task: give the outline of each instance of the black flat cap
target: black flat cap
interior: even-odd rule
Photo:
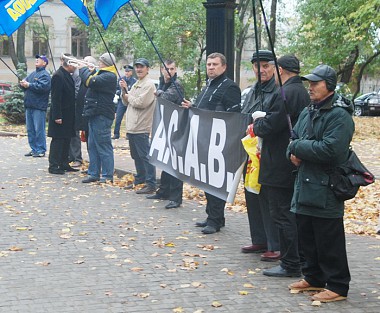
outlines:
[[[254,52],[251,61],[251,63],[253,63],[257,62],[257,56],[260,62],[261,61],[273,61],[274,59],[273,53],[271,51],[267,50],[259,50],[257,54],[257,51]]]
[[[331,67],[327,65],[323,64],[324,65],[318,65],[312,72],[312,73],[301,77],[302,80],[306,80],[315,82],[325,80],[328,85],[335,88],[335,87],[337,83],[337,75],[334,69]]]
[[[149,62],[147,59],[143,58],[138,58],[134,63],[134,65],[140,64],[141,65],[148,67],[150,67]]]
[[[298,59],[293,55],[284,55],[277,60],[278,65],[284,69],[290,72],[292,72],[298,74],[300,73],[300,63]],[[275,62],[273,61],[268,62],[271,64],[275,64]]]

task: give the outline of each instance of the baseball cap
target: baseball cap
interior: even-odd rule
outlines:
[[[282,67],[284,69],[290,72],[292,72],[298,74],[300,73],[300,63],[298,59],[293,55],[284,55],[277,60],[278,65]],[[275,64],[274,60],[269,62],[267,62],[271,64]]]
[[[334,90],[336,86],[337,82],[337,75],[334,69],[328,65],[322,64],[323,65],[318,65],[312,72],[312,73],[301,77],[302,80],[306,80],[314,82],[325,80],[330,90]]]
[[[141,65],[148,67],[150,67],[149,62],[147,59],[143,58],[138,58],[134,63],[134,65],[140,64]]]
[[[129,64],[130,65],[125,65],[122,67],[126,70],[124,71],[132,71],[133,70],[133,66]]]
[[[268,50],[258,50],[258,52],[256,51],[254,52],[252,57],[251,59],[251,63],[257,62],[257,55],[258,53],[258,57],[259,61],[270,61],[274,60],[274,57],[272,52]]]
[[[46,64],[47,65],[49,61],[48,62],[48,58],[44,55],[38,55],[38,53],[35,57],[37,58],[35,59],[42,59]]]

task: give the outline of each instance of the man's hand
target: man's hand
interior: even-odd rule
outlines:
[[[30,86],[29,82],[28,82],[24,80],[22,80],[21,82],[20,80],[20,85],[25,88],[29,88],[29,84]]]
[[[125,80],[123,79],[122,78],[119,82],[119,85],[123,91],[124,88],[124,90],[128,90],[128,86]]]
[[[301,164],[302,160],[296,157],[295,155],[291,154],[290,157],[291,162],[296,166],[299,167]]]
[[[186,108],[190,108],[192,105],[191,101],[189,100],[183,99],[183,102],[181,103],[182,107]]]
[[[62,119],[56,119],[55,122],[56,123],[58,124],[62,124]]]

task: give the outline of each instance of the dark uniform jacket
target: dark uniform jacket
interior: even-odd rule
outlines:
[[[28,88],[21,88],[25,91],[24,100],[24,104],[25,108],[35,109],[45,111],[47,110],[49,100],[49,96],[51,87],[51,78],[49,74],[44,67],[40,67],[42,68],[38,68],[27,77],[26,81],[30,83]]]
[[[210,79],[195,101],[195,105],[197,108],[214,111],[240,112],[241,108],[240,104],[241,94],[240,89],[235,82],[230,79],[224,74],[223,74],[210,81]]]
[[[351,102],[334,93],[334,95],[323,101],[318,109],[314,109],[314,104],[310,105],[302,111],[296,124],[294,129],[299,138],[292,141],[287,150],[288,157],[292,154],[302,160],[298,169],[298,173],[296,178],[292,202],[291,211],[295,213],[325,218],[339,218],[343,217],[344,211],[344,202],[337,199],[332,191],[329,187],[329,177],[326,171],[326,168],[343,163],[348,158],[349,152],[349,148],[355,128],[353,120],[351,115],[353,111],[353,106]],[[309,131],[309,122],[311,116],[311,130]]]
[[[75,136],[75,83],[70,73],[68,72],[61,66],[55,73],[52,78],[51,85],[52,83],[51,94],[51,101],[52,101],[50,110],[48,130],[48,136],[58,138],[70,138]],[[62,125],[54,122],[58,119],[62,119]]]
[[[256,119],[253,125],[255,135],[263,138],[263,142],[261,152],[259,179],[259,183],[273,187],[288,188],[293,188],[294,182],[294,177],[293,172],[296,168],[286,157],[286,150],[289,143],[290,135],[289,127],[286,116],[287,112],[290,116],[293,127],[294,126],[301,111],[309,104],[310,100],[309,94],[303,85],[299,76],[294,76],[287,80],[283,86],[283,92],[285,93],[287,106],[285,111],[285,103],[278,88],[270,103],[265,106],[265,112],[268,114],[263,118]]]
[[[110,119],[114,119],[115,111],[113,100],[114,96],[116,92],[117,82],[117,76],[113,72],[105,70],[100,70],[96,74],[96,71],[90,72],[89,68],[83,68],[79,70],[82,81],[88,89],[85,97],[84,112],[83,111],[84,116],[89,117],[98,115],[102,115]]]

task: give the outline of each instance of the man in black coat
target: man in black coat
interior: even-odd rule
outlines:
[[[69,56],[69,54],[64,54],[61,59],[61,66],[52,77],[51,84],[51,104],[48,128],[48,136],[52,138],[50,146],[49,159],[49,173],[54,174],[63,174],[67,171],[78,171],[77,169],[73,169],[69,164],[69,152],[71,137],[75,136],[75,84],[71,74],[75,71],[76,67],[68,64],[64,56]]]
[[[240,104],[241,98],[241,91],[237,84],[226,76],[225,72],[227,68],[226,59],[224,55],[220,53],[213,53],[209,55],[208,54],[206,66],[208,79],[206,87],[200,93],[195,102],[195,106],[200,109],[215,111],[240,112],[241,108]],[[214,196],[208,193],[205,193],[207,201],[206,210],[207,220],[195,223],[197,227],[203,227],[202,232],[205,234],[212,234],[219,231],[224,225],[224,213],[225,201]],[[182,103],[183,106],[188,108],[192,105],[190,101],[184,100]]]
[[[295,124],[300,113],[309,103],[309,96],[299,75],[300,67],[298,59],[292,55],[286,55],[278,59],[279,73],[283,85],[282,90],[286,100],[285,102],[280,89],[263,112],[257,111],[251,115],[254,119],[253,126],[254,133],[262,139],[259,181],[261,185],[260,196],[260,205],[269,212],[279,231],[279,237],[281,261],[280,265],[263,271],[263,275],[281,277],[295,277],[300,276],[300,261],[298,249],[298,241],[296,221],[294,213],[290,212],[291,201],[293,193],[294,177],[293,172],[296,168],[286,157],[286,150],[291,136],[287,118],[288,114],[293,126]],[[277,83],[280,77],[276,76]]]

